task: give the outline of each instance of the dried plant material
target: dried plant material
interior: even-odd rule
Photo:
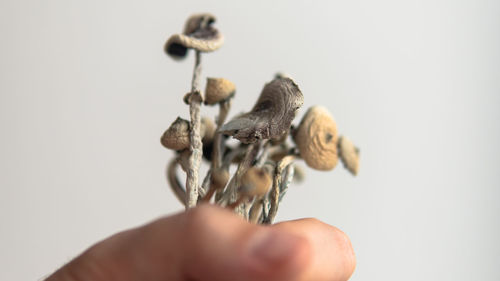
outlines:
[[[278,139],[288,132],[292,121],[295,117],[297,111],[303,104],[303,96],[298,86],[290,78],[277,78],[265,85],[257,102],[251,111],[236,118],[227,123],[218,130],[226,135],[230,135],[244,143],[253,143],[262,139]]]
[[[210,200],[215,192],[224,188],[228,182],[230,177],[230,175],[228,171],[224,168],[218,168],[211,172],[209,189],[203,200],[204,201],[210,201]]]
[[[194,49],[200,52],[211,52],[220,48],[223,43],[223,37],[217,29],[213,27],[213,23],[215,23],[216,19],[212,14],[199,14],[192,16],[187,20],[183,34],[174,34],[169,38],[164,47],[165,52],[173,58],[176,59],[181,59],[186,57],[188,49]]]
[[[226,100],[230,98],[235,94],[236,88],[235,84],[228,80],[224,78],[207,78],[207,82],[205,92],[205,104],[209,105],[213,105],[221,102]]]
[[[174,150],[178,151],[183,150],[189,147],[190,141],[190,122],[182,118],[178,117],[164,133],[161,138],[161,142],[164,147]],[[212,139],[215,132],[215,125],[211,120],[207,119],[202,119],[202,123],[200,129],[200,134],[207,142]]]
[[[263,168],[252,167],[245,172],[241,179],[241,186],[240,190],[241,194],[245,195],[249,197],[260,196],[265,195],[268,191],[271,185],[272,181],[270,176]]]
[[[201,129],[202,141],[204,145],[212,142],[216,131],[215,124],[211,119],[202,116],[201,121]]]
[[[295,155],[288,155],[279,161],[276,165],[273,179],[272,188],[269,194],[269,198],[270,206],[268,214],[264,221],[265,224],[271,224],[276,216],[280,199],[280,193],[283,188],[282,187],[283,173],[287,166],[292,165],[295,159]]]
[[[338,161],[337,150],[337,141],[338,137],[337,132],[337,127],[335,121],[326,108],[319,106],[313,106],[307,111],[295,133],[294,140],[299,149],[300,155],[305,161],[308,166],[315,169],[324,171],[331,170],[335,167]]]
[[[339,156],[343,163],[345,168],[354,175],[357,175],[359,168],[359,149],[355,147],[351,140],[344,136],[341,136],[338,142]]]
[[[189,126],[190,128],[189,121],[178,117],[164,133],[161,138],[161,142],[163,146],[169,149],[176,150],[183,150],[189,147]]]
[[[210,14],[198,14],[190,17],[186,22],[183,33],[171,36],[165,45],[165,51],[174,59],[184,58],[190,48],[195,50],[195,61],[191,84],[191,91],[185,95],[184,102],[189,105],[189,121],[178,117],[161,137],[161,143],[166,147],[177,151],[175,158],[168,164],[166,175],[173,192],[187,209],[194,207],[202,202],[210,202],[215,193],[214,204],[231,208],[245,219],[254,223],[267,224],[272,223],[277,213],[278,207],[292,182],[302,180],[304,171],[295,165],[294,161],[300,155],[310,167],[320,170],[330,170],[334,168],[339,156],[350,173],[357,174],[359,167],[359,152],[349,140],[344,137],[338,140],[336,123],[326,109],[318,106],[308,110],[298,127],[291,126],[298,109],[303,105],[304,98],[296,82],[285,73],[275,74],[275,79],[265,85],[252,109],[248,112],[240,115],[225,124],[236,88],[232,82],[223,78],[208,78],[204,96],[201,95],[201,53],[218,49],[222,43],[222,35],[213,26],[216,18]],[[215,119],[201,118],[201,105],[219,105],[219,114]],[[198,174],[201,164],[202,155],[211,163],[200,187]],[[185,188],[177,176],[177,167],[181,167],[186,174]],[[226,141],[227,136],[232,136],[241,142],[235,145]],[[291,134],[296,145],[290,142],[287,136]],[[232,175],[228,172],[236,165],[237,169]]]
[[[184,188],[183,189],[182,184],[177,177],[176,170],[176,168],[178,164],[178,159],[173,159],[169,164],[167,170],[167,177],[169,184],[169,185],[176,196],[180,202],[184,205],[186,202],[186,192]]]

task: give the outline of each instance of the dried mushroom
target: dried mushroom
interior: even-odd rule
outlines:
[[[349,171],[354,175],[357,175],[359,168],[359,148],[355,147],[351,140],[344,136],[341,136],[338,142],[339,156],[343,163],[345,168]]]
[[[206,14],[199,14],[191,16],[186,23],[183,34],[175,34],[170,37],[165,44],[164,49],[166,53],[175,59],[181,59],[186,57],[188,49],[194,49],[201,52],[211,52],[216,50],[222,46],[223,42],[223,37],[217,29],[212,26],[216,19],[213,15],[205,13]]]
[[[213,105],[219,103],[228,99],[234,95],[236,90],[235,84],[228,80],[224,78],[207,78],[207,83],[205,93],[205,104],[209,105]]]
[[[301,156],[305,161],[308,166],[315,169],[324,171],[331,170],[335,167],[338,161],[337,150],[337,141],[338,137],[336,124],[333,118],[330,114],[327,109],[321,106],[313,106],[307,111],[295,133],[294,138],[299,150]]]
[[[182,34],[175,34],[168,39],[164,47],[166,54],[175,59],[185,58],[189,49],[194,49],[194,68],[191,83],[191,90],[185,95],[184,102],[189,105],[189,121],[178,117],[163,135],[161,139],[163,146],[177,151],[173,160],[169,162],[166,172],[168,182],[178,199],[187,209],[195,207],[203,202],[209,202],[232,209],[242,217],[253,223],[266,224],[272,223],[291,183],[300,181],[304,177],[303,172],[295,163],[298,158],[303,158],[308,166],[320,170],[332,170],[340,157],[345,167],[355,176],[359,169],[359,151],[350,140],[344,137],[339,138],[335,121],[327,110],[319,105],[308,110],[298,126],[291,126],[298,110],[304,104],[304,97],[296,82],[285,73],[277,73],[272,81],[264,86],[255,104],[251,110],[226,122],[236,90],[235,84],[225,78],[207,78],[205,91],[202,98],[201,84],[202,78],[202,53],[216,50],[222,45],[223,37],[214,26],[215,18],[212,14],[195,14],[187,20]],[[217,118],[201,118],[202,105],[215,105],[219,108]],[[200,168],[203,164],[208,171],[203,179],[199,178]],[[178,179],[178,170],[184,171],[186,178],[185,184]],[[232,136],[240,142],[228,142],[226,136]],[[209,161],[202,162],[202,156]],[[290,141],[289,134],[295,143]]]
[[[190,122],[180,117],[178,117],[163,134],[160,141],[163,146],[169,149],[176,150],[183,150],[189,147],[190,141]],[[211,133],[212,139],[215,130],[213,122],[210,120],[205,118],[201,125],[200,130],[200,135],[204,138],[209,138]]]
[[[244,143],[253,143],[261,139],[272,139],[279,138],[288,132],[292,121],[295,117],[297,111],[303,104],[303,95],[297,85],[290,78],[276,78],[264,87],[257,102],[251,111],[235,118],[221,127],[219,131],[227,135],[230,135]]]

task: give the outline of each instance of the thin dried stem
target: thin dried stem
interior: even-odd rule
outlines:
[[[190,147],[189,166],[186,172],[187,173],[186,186],[187,192],[186,205],[186,209],[192,208],[196,206],[198,199],[198,174],[202,156],[202,142],[200,133],[201,121],[200,109],[202,100],[200,92],[201,66],[201,53],[196,50],[195,65],[192,80],[192,85],[191,94],[189,99],[191,123],[190,140]]]
[[[276,215],[278,209],[280,193],[280,189],[282,178],[283,170],[294,161],[295,157],[294,155],[287,155],[276,164],[274,177],[273,182],[272,190],[269,194],[270,204],[269,212],[267,216],[264,221],[267,225],[272,223]]]
[[[166,172],[169,185],[176,196],[180,202],[184,205],[185,205],[186,201],[186,192],[182,186],[182,185],[177,176],[176,169],[178,164],[178,159],[172,159],[168,165]]]

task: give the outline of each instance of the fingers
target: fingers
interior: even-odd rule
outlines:
[[[278,224],[270,227],[250,224],[227,210],[213,206],[205,205],[177,215],[161,219],[139,228],[120,233],[97,244],[54,275],[50,281],[61,280],[112,280],[128,281],[167,280],[179,281],[190,280],[206,281],[211,280],[225,281],[244,280],[304,280],[347,280],[354,269],[354,256],[348,239],[341,231],[315,220],[308,219]],[[57,279],[57,276],[66,278]]]
[[[302,219],[300,220],[290,221],[276,224],[272,226],[281,231],[289,232],[304,237],[310,242],[312,255],[309,265],[301,274],[299,280],[331,281],[338,280],[348,280],[354,271],[356,264],[356,259],[349,238],[340,230],[315,219]]]
[[[206,205],[189,211],[186,215],[179,218],[178,231],[182,233],[181,238],[167,249],[157,248],[159,252],[171,251],[175,252],[175,258],[180,264],[179,270],[183,275],[180,280],[218,280],[222,281],[247,280],[293,280],[293,277],[306,267],[310,257],[310,248],[309,241],[301,236],[284,231],[278,231],[272,228],[254,225],[243,220],[230,211],[217,207]],[[148,231],[155,233],[161,233],[166,227],[161,225],[163,221],[152,225]],[[159,240],[155,238],[150,241]]]

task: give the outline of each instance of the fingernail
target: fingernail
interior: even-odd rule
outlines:
[[[297,250],[299,246],[299,243],[302,238],[298,236],[291,234],[268,229],[256,232],[250,241],[249,253],[252,260],[253,260],[257,263],[267,266],[276,265],[285,262],[290,259]]]

